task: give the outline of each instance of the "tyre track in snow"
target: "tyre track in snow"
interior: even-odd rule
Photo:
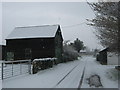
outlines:
[[[87,61],[87,59],[85,63],[85,64],[82,75],[79,83],[78,90],[80,90],[83,82],[83,77],[84,79],[85,72]]]
[[[85,72],[85,67],[84,67],[82,75],[80,81],[78,88],[78,90],[80,90],[80,89],[82,85],[83,80]]]
[[[63,80],[64,82],[64,80],[75,68],[80,64],[77,65],[74,67],[62,78],[53,88],[56,88]]]

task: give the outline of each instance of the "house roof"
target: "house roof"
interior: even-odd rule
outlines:
[[[59,25],[44,25],[42,26],[35,26],[21,27],[17,27],[10,33],[6,39],[14,39],[29,38],[42,38],[55,37],[56,33],[58,29]]]
[[[100,51],[101,52],[108,51],[109,48],[108,47]]]

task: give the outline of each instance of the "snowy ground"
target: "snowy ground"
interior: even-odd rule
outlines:
[[[0,90],[2,89],[2,80],[0,80]]]
[[[1,62],[0,64],[0,81],[1,79]]]
[[[115,66],[113,65],[104,65],[98,64],[100,63],[96,61],[95,58],[91,57],[88,57],[87,60],[85,68],[85,73],[83,82],[82,87],[83,88],[90,88],[88,84],[88,81],[86,79],[90,77],[92,75],[99,75],[101,80],[101,82],[103,86],[103,88],[118,88],[118,72],[115,68],[114,70]]]
[[[1,61],[0,63],[0,90],[2,89],[2,85],[1,74]]]
[[[91,56],[84,56],[78,60],[73,61],[65,63],[59,64],[58,65],[53,67],[53,68],[41,71],[36,74],[27,74],[22,76],[16,77],[11,78],[3,80],[3,88],[79,88],[77,87],[86,88],[93,88],[95,87],[90,87],[87,80],[86,79],[90,77],[92,75],[96,74],[100,76],[101,82],[103,86],[103,88],[118,88],[118,74],[117,70],[114,69],[114,66],[110,65],[101,65],[97,62],[94,60],[96,59]],[[84,76],[83,73],[83,69],[84,71]],[[82,79],[81,79],[83,76],[83,82]],[[82,83],[80,82],[82,81]]]

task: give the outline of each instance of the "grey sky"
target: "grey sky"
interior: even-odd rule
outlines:
[[[7,36],[15,27],[20,26],[40,25],[49,24],[49,25],[54,24],[60,24],[61,26],[63,36],[64,40],[70,40],[72,41],[78,38],[83,41],[85,45],[91,48],[102,48],[100,47],[102,46],[98,45],[98,41],[94,34],[93,33],[94,29],[91,27],[86,25],[86,19],[90,19],[94,18],[94,14],[93,12],[87,4],[86,2],[62,2],[49,2],[51,3],[45,2],[22,2],[24,3],[19,2],[13,3],[15,2],[6,2],[2,3],[2,23],[2,27],[3,33],[2,31],[3,39],[3,43],[5,43],[4,39],[7,37]],[[78,25],[75,24],[79,24],[82,23],[84,24]],[[70,27],[68,26],[74,25],[76,26],[74,26]]]

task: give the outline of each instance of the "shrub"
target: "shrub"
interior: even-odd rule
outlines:
[[[75,60],[77,60],[79,55],[78,56],[78,52],[76,50],[75,51],[73,47],[68,45],[64,45],[63,48],[63,58],[64,62]]]

